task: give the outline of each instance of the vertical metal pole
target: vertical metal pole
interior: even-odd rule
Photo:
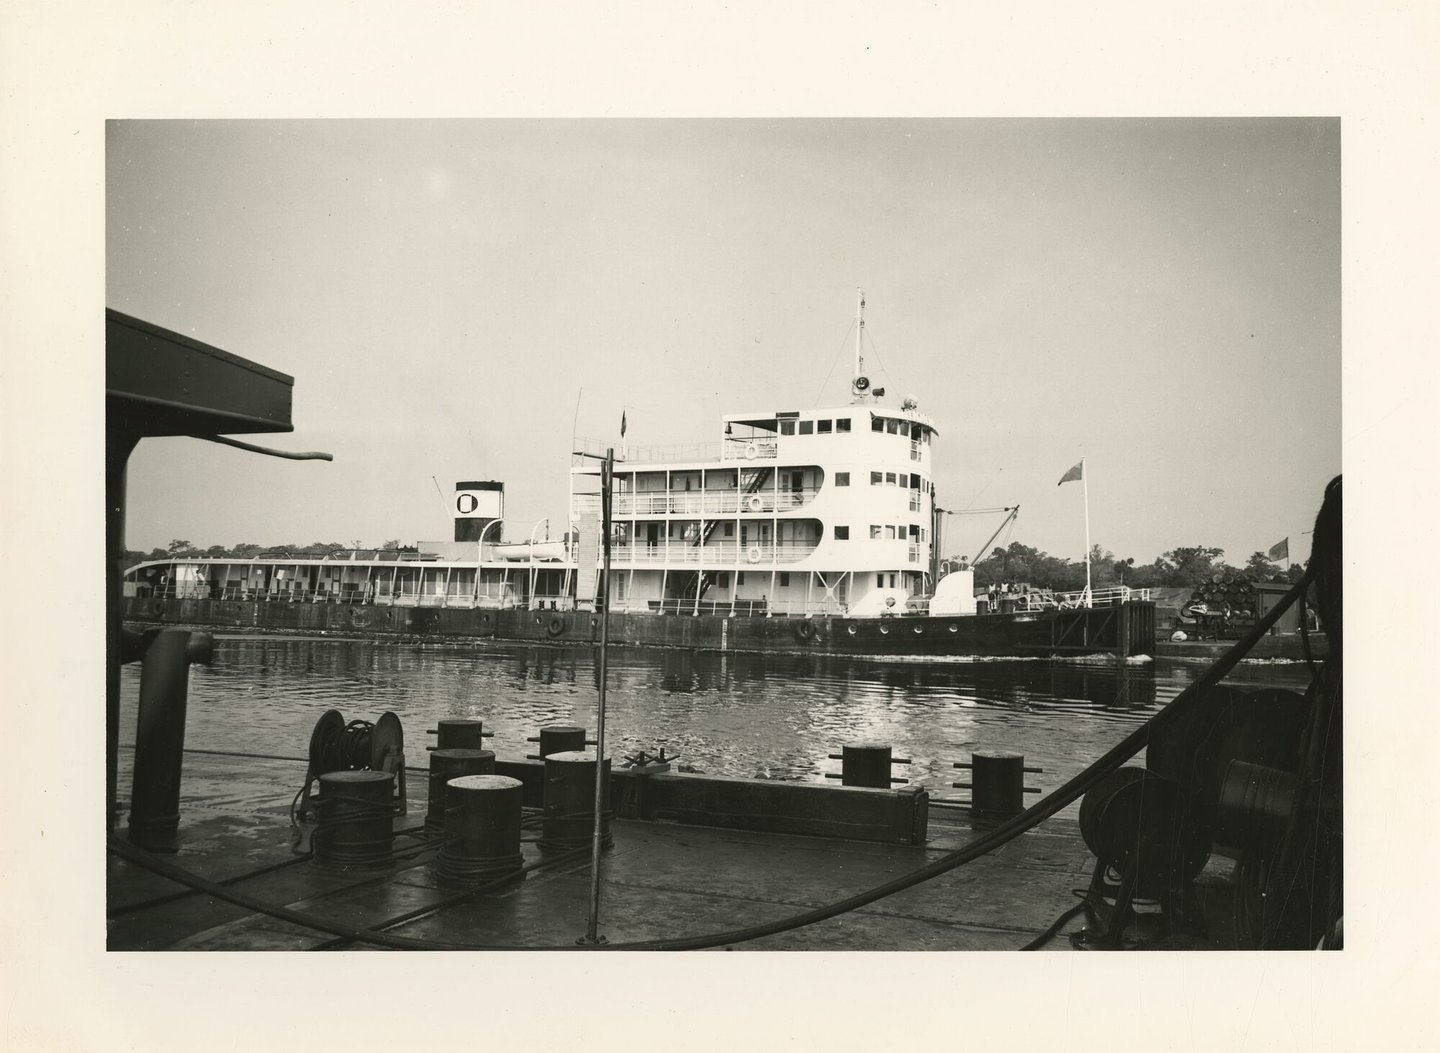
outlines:
[[[602,807],[605,772],[603,761],[605,754],[605,724],[608,646],[608,616],[610,604],[611,535],[613,468],[613,448],[608,448],[602,472],[602,531],[603,561],[601,601],[600,667],[599,672],[593,830],[592,845],[591,901],[585,943],[596,944],[605,939],[597,935],[599,906],[600,858],[602,843]]]
[[[1084,600],[1087,608],[1092,607],[1091,584],[1091,569],[1090,565],[1091,549],[1088,510],[1088,471],[1085,460],[1082,456],[1081,469],[1082,492],[1084,496],[1085,526],[1085,546],[1086,580]]]

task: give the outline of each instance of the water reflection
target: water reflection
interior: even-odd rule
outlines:
[[[854,660],[812,655],[748,655],[623,648],[610,653],[607,734],[614,757],[664,746],[689,768],[722,775],[818,781],[839,765],[826,757],[847,742],[882,741],[913,763],[895,772],[941,796],[955,799],[953,762],[967,760],[972,750],[990,748],[1018,751],[1046,771],[1034,783],[1048,790],[1077,772],[1204,671],[1205,666],[1179,663],[1115,666],[1027,661],[922,662]],[[247,637],[218,639],[215,664],[193,670],[187,743],[194,747],[302,756],[316,719],[328,708],[339,708],[347,719],[375,719],[386,710],[394,710],[405,725],[409,763],[425,764],[426,730],[442,717],[480,717],[495,734],[490,744],[501,757],[521,757],[533,748],[526,740],[545,724],[593,726],[600,662],[592,649],[542,645],[412,646],[372,642]],[[1239,679],[1261,686],[1304,686],[1307,676],[1302,666],[1243,667]],[[126,666],[123,741],[132,741],[139,668]]]

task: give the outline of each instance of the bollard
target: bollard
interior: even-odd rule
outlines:
[[[586,729],[580,727],[555,725],[541,728],[538,738],[528,738],[527,741],[539,742],[539,752],[535,755],[527,755],[527,759],[539,760],[556,753],[583,750],[585,746],[595,744],[586,740]]]
[[[483,731],[483,721],[479,719],[463,718],[439,719],[436,729],[429,729],[428,733],[437,735],[436,745],[429,749],[484,749],[484,738],[492,737],[493,733]]]
[[[319,793],[316,799],[317,827],[314,837],[315,862],[319,865],[341,869],[373,869],[387,867],[392,863],[393,826],[393,773],[367,770],[344,770],[321,774],[319,778]]]
[[[490,774],[476,774],[454,778],[446,784],[445,841],[436,861],[436,873],[441,884],[453,887],[473,887],[509,875],[522,878],[521,829],[523,784],[518,779]]]
[[[430,752],[430,768],[427,795],[427,810],[424,826],[427,831],[436,831],[444,828],[447,803],[446,784],[452,779],[463,776],[493,774],[495,770],[495,755],[493,751],[480,749],[438,748]]]
[[[842,772],[838,777],[846,787],[888,788],[892,783],[904,783],[909,780],[890,776],[892,764],[909,764],[909,759],[892,759],[892,748],[888,745],[869,743],[844,744],[841,755],[829,754],[829,759],[842,759]],[[837,778],[832,774],[827,774],[826,778]]]
[[[954,763],[955,768],[970,768],[972,772],[972,783],[952,783],[956,787],[971,789],[971,811],[973,815],[990,818],[1007,818],[1024,812],[1023,794],[1040,792],[1024,786],[1024,774],[1028,772],[1038,773],[1044,769],[1024,767],[1024,755],[1000,751],[973,751],[970,763]]]
[[[591,844],[595,819],[594,802],[596,775],[594,754],[576,750],[550,754],[544,761],[544,801],[541,837],[537,843],[542,852],[570,851]],[[610,760],[607,756],[603,762],[603,782],[601,808],[601,845],[606,849],[614,844],[610,830]]]
[[[180,630],[161,630],[149,635],[142,663],[129,829],[131,842],[150,851],[170,853],[178,851],[179,796],[185,734],[189,665],[194,662],[209,663],[214,650],[211,635]]]

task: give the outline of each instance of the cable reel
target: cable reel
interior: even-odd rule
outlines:
[[[315,824],[312,806],[312,791],[320,775],[338,771],[368,770],[391,773],[394,777],[394,815],[404,816],[407,811],[407,801],[402,723],[393,712],[387,711],[374,723],[363,720],[346,721],[340,711],[331,709],[324,712],[313,729],[309,744],[307,769],[304,782],[292,805],[292,846],[298,854],[308,854]]]

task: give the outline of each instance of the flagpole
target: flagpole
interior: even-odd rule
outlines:
[[[1081,468],[1082,493],[1084,497],[1085,531],[1085,561],[1086,569],[1085,604],[1087,608],[1092,605],[1091,582],[1091,551],[1088,509],[1088,474],[1084,457],[1082,457]]]

